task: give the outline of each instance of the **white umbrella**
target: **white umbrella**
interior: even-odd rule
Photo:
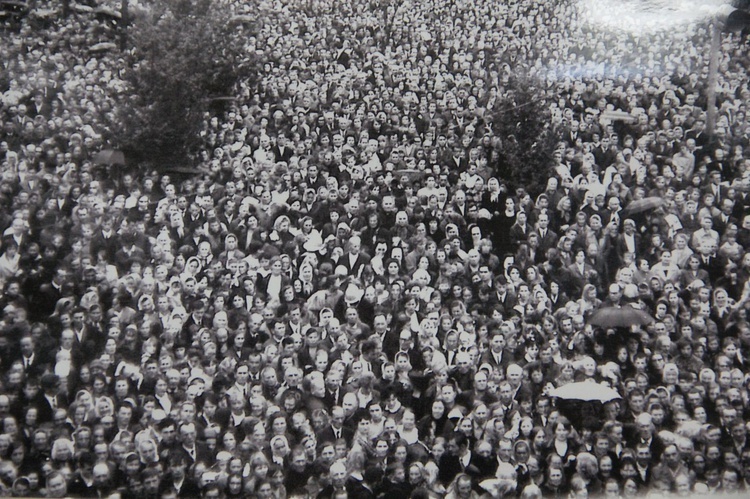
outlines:
[[[550,393],[551,396],[566,400],[595,401],[604,403],[613,400],[622,398],[618,392],[607,386],[590,381],[570,383],[554,389]]]

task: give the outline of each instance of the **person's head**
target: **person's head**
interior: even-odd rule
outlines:
[[[455,493],[456,497],[463,498],[467,498],[471,497],[472,489],[472,480],[470,476],[466,474],[462,473],[456,477],[455,482]]]
[[[65,479],[63,475],[57,471],[53,471],[47,478],[47,497],[58,498],[66,497],[67,493],[67,484]]]

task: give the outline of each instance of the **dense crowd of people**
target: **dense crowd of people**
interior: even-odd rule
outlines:
[[[750,198],[748,46],[737,34],[723,34],[716,87],[718,118],[710,135],[707,126],[710,28],[705,22],[652,33],[597,26],[575,2],[410,0],[402,3],[271,0],[250,7],[238,1],[217,4],[241,16],[261,12],[259,31],[246,44],[263,62],[257,86],[239,85],[236,103],[205,121],[199,176],[102,168],[92,160],[116,136],[118,96],[128,91],[112,20],[75,5],[69,18],[32,13],[0,39],[0,374],[0,495],[22,497],[388,498],[583,497],[689,496],[750,491],[750,321]],[[494,110],[519,73],[538,80],[560,137],[543,191],[510,184],[501,176],[504,138],[493,135]],[[559,399],[552,390],[578,382],[613,388],[620,397],[589,405]],[[608,328],[592,324],[592,313],[631,307],[653,317],[648,324]]]

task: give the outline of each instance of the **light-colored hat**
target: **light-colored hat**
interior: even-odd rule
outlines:
[[[359,302],[362,298],[365,292],[356,285],[357,284],[350,283],[347,287],[345,291],[344,302],[351,304]]]

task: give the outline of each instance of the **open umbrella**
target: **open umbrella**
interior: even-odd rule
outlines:
[[[622,398],[617,391],[607,386],[590,381],[584,381],[566,384],[549,392],[550,395],[564,400],[577,400],[589,402],[601,402],[603,403]]]
[[[118,165],[125,166],[125,159],[124,154],[122,151],[111,149],[104,149],[96,154],[93,159],[94,164],[101,165]]]
[[[664,206],[664,199],[660,197],[649,197],[641,199],[635,200],[631,202],[625,207],[624,212],[627,216],[652,210]]]
[[[623,307],[606,307],[596,310],[590,317],[588,321],[591,325],[607,328],[623,328],[630,327],[634,325],[646,325],[651,323],[654,319],[647,313],[643,311],[629,306]]]

